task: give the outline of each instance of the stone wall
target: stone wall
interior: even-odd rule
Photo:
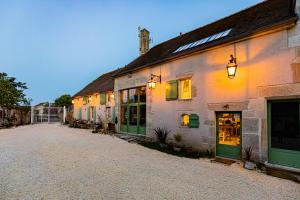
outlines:
[[[298,82],[299,65],[294,63],[298,54],[295,48],[289,45],[291,30],[284,30],[272,34],[261,36],[245,41],[240,42],[235,44],[238,67],[235,79],[228,79],[227,74],[226,67],[230,54],[234,51],[234,46],[230,45],[203,52],[196,55],[175,60],[130,74],[125,76],[120,77],[115,80],[115,94],[117,107],[119,110],[119,91],[122,89],[146,85],[149,79],[151,74],[162,75],[162,83],[157,85],[155,89],[147,90],[147,137],[153,137],[152,129],[155,127],[166,127],[171,130],[173,134],[178,133],[183,133],[183,141],[186,146],[191,146],[195,149],[204,150],[215,150],[216,135],[215,114],[216,111],[242,111],[242,147],[253,146],[254,148],[255,158],[262,161],[267,160],[267,127],[266,123],[267,111],[267,100],[270,98],[295,98],[298,94],[300,90]],[[186,100],[166,101],[165,96],[165,90],[166,82],[170,80],[180,79],[181,78],[190,77],[192,81],[192,100]],[[179,123],[179,116],[183,113],[194,113],[200,116],[200,128],[191,128],[181,127]],[[119,116],[118,110],[116,115]]]

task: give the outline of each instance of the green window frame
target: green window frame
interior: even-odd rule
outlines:
[[[170,80],[172,81],[168,81],[166,84],[166,100],[168,101],[177,100],[178,98],[178,80]]]
[[[105,105],[106,101],[106,93],[105,92],[101,92],[100,95],[100,103],[101,105]]]

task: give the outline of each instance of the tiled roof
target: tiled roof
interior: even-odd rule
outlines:
[[[100,76],[96,79],[90,83],[72,97],[74,98],[80,96],[84,96],[91,95],[95,93],[103,92],[108,91],[112,91],[114,88],[114,80],[112,76],[117,73],[120,69],[118,69],[107,73]]]
[[[204,50],[218,45],[232,42],[250,36],[254,33],[269,30],[275,26],[288,25],[297,22],[297,16],[295,13],[295,0],[268,0],[229,16],[207,25],[194,30],[185,34],[179,36],[157,45],[152,48],[145,54],[140,56],[124,67],[124,68],[114,75],[116,77],[141,69],[185,55]],[[230,33],[226,37],[222,37],[184,50],[175,52],[179,47],[202,39],[224,31],[231,29]]]

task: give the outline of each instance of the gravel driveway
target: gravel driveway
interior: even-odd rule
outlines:
[[[88,130],[72,129],[58,125],[46,125],[27,126],[6,130],[0,130],[0,199],[53,199],[57,200],[62,199],[148,199],[243,199],[263,200],[268,199],[300,199],[300,184],[290,181],[268,176],[257,172],[244,170],[240,165],[234,164],[228,167],[221,164],[212,163],[207,159],[196,160],[176,157],[126,142],[115,137],[91,134]]]

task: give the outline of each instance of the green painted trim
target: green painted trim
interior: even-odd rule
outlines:
[[[105,92],[101,92],[100,95],[100,103],[101,105],[105,105],[106,101],[106,93]]]
[[[94,116],[93,114],[94,118],[94,123],[96,123],[97,119],[97,111],[95,106],[93,110],[94,114],[93,112]]]
[[[216,119],[216,156],[228,158],[237,160],[241,160],[242,158],[242,112],[238,111],[221,111],[215,113]],[[225,145],[219,144],[219,125],[218,114],[220,114],[221,113],[239,113],[240,115],[240,146],[235,146]]]
[[[90,107],[87,107],[87,120],[90,121]]]
[[[120,131],[129,133],[130,134],[141,135],[145,135],[146,133],[146,127],[144,127],[140,126],[140,106],[142,105],[146,105],[146,102],[140,102],[140,92],[138,89],[138,102],[134,103],[130,103],[129,100],[129,89],[127,89],[126,88],[128,95],[127,93],[128,100],[127,98],[127,103],[123,103],[122,102],[121,107],[123,106],[127,107],[127,111],[126,115],[128,116],[127,119],[127,125],[123,124],[120,124]],[[136,126],[132,125],[129,124],[130,114],[130,107],[137,107],[137,124]],[[121,122],[121,112],[119,112],[119,118]],[[136,89],[140,88],[141,87],[136,87],[138,88]],[[130,88],[130,89],[134,89],[135,88]],[[121,94],[121,91],[118,92]],[[121,95],[120,98],[122,98]],[[140,86],[143,87],[145,86]]]
[[[172,81],[168,81],[166,84],[166,100],[168,101],[177,100],[178,98],[178,80],[170,80]]]
[[[268,162],[274,164],[297,168],[300,168],[300,151],[287,150],[285,149],[272,148],[271,143],[271,136],[272,132],[271,127],[271,117],[272,103],[275,102],[299,102],[299,116],[300,114],[300,99],[287,99],[283,100],[269,100],[267,103],[267,114],[268,144]]]

